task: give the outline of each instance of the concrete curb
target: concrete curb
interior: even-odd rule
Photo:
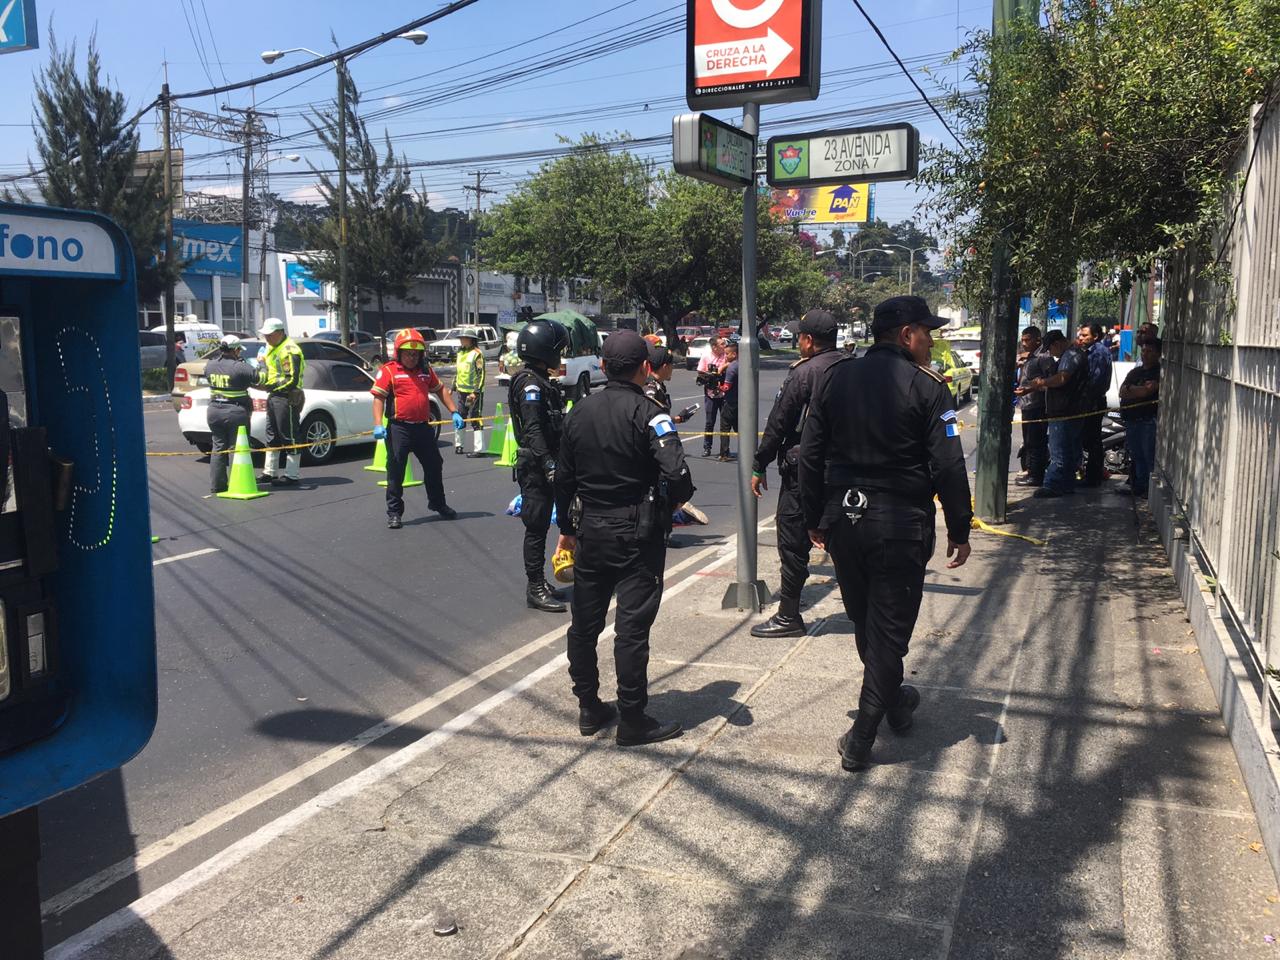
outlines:
[[[1280,756],[1267,745],[1274,739],[1262,726],[1262,702],[1240,649],[1240,640],[1222,616],[1216,595],[1192,548],[1185,522],[1179,517],[1173,492],[1161,479],[1153,478],[1149,498],[1150,508],[1194,631],[1207,677],[1213,689],[1255,811],[1263,844],[1274,871],[1280,876]]]

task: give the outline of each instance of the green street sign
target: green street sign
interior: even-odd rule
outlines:
[[[673,120],[673,164],[676,171],[682,174],[730,188],[740,189],[755,183],[755,139],[738,128],[703,113],[677,115]]]
[[[882,126],[839,129],[770,138],[767,142],[767,178],[770,185],[777,187],[800,187],[865,182],[915,179],[918,173],[919,155],[919,135],[911,124],[898,123]]]

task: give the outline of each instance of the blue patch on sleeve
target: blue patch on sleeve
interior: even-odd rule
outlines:
[[[948,437],[958,437],[959,433],[959,427],[953,423],[948,423],[946,427],[946,433]]]
[[[649,425],[654,429],[656,435],[660,438],[668,434],[676,433],[676,429],[670,416],[666,414],[659,414],[649,421]]]
[[[524,393],[524,399],[527,401],[539,401],[541,396],[540,388],[536,386],[529,386]]]
[[[940,419],[944,421],[955,421],[957,417],[957,413],[953,408],[952,410],[948,410],[942,414]]]

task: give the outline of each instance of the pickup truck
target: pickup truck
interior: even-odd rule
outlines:
[[[502,348],[503,341],[497,330],[492,326],[486,325],[472,328],[464,327],[448,329],[442,338],[429,343],[427,350],[430,361],[441,363],[454,363],[461,344],[459,337],[465,329],[474,329],[478,336],[478,345],[486,360],[497,358]]]
[[[601,368],[601,358],[598,354],[593,353],[579,356],[564,358],[562,365],[564,371],[559,379],[566,399],[577,401],[588,395],[593,386],[601,385],[607,380]],[[511,354],[506,354],[497,379],[500,386],[505,388],[509,385],[512,373],[519,369],[519,361]]]

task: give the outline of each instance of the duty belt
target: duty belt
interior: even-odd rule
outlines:
[[[589,517],[629,519],[635,519],[638,509],[638,505],[634,505],[614,507],[601,507],[583,504],[583,517]]]

